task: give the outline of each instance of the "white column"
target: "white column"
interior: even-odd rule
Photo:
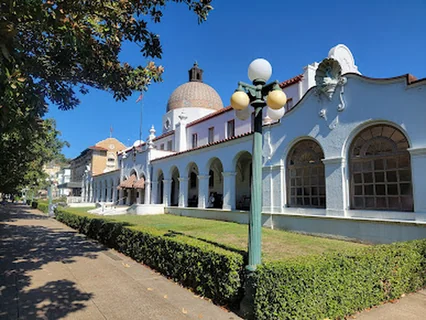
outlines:
[[[199,174],[198,177],[199,186],[198,193],[198,208],[206,208],[207,206],[209,195],[209,181],[210,175],[203,174]]]
[[[125,204],[124,195],[124,191],[125,190],[121,189],[119,191],[119,204],[121,205]]]
[[[281,212],[284,205],[284,201],[286,193],[285,185],[282,183],[284,179],[283,170],[284,172],[284,166],[280,164],[264,167],[263,166],[262,175],[262,212]]]
[[[411,163],[413,194],[414,207],[415,217],[416,221],[426,221],[426,198],[425,194],[426,186],[426,147],[421,148],[412,148],[408,149],[411,155]]]
[[[151,185],[152,189],[151,196],[151,204],[156,204],[158,203],[157,199],[158,195],[158,181],[152,181]]]
[[[105,202],[109,202],[109,201],[111,197],[111,187],[107,182],[106,186],[107,188],[107,192]]]
[[[87,200],[85,198],[86,194],[86,189],[85,191],[86,185],[85,181],[86,179],[84,175],[83,174],[82,181],[82,185],[81,190],[82,188],[81,197],[81,201],[84,202]]]
[[[145,180],[145,195],[144,195],[145,197],[144,202],[145,204],[149,204],[151,199],[151,181],[149,180]]]
[[[131,201],[131,199],[132,189],[127,189],[126,205],[130,205]]]
[[[115,205],[116,202],[117,194],[117,186],[113,185],[115,184],[113,182],[112,191],[112,201]]]
[[[185,178],[187,177],[183,178],[178,178],[179,182],[179,189],[178,206],[181,207],[187,207],[188,205],[188,184],[189,178]]]
[[[136,189],[135,191],[137,194],[136,200],[136,204],[142,204],[142,189]]]
[[[171,189],[172,181],[171,179],[169,180],[163,180],[164,187],[163,198],[163,202],[166,207],[171,205]]]
[[[223,210],[235,210],[236,202],[235,194],[236,192],[235,188],[236,178],[236,172],[222,172],[222,175],[224,179],[223,184]]]
[[[347,201],[346,184],[344,179],[345,177],[345,159],[342,157],[336,157],[334,158],[326,158],[321,161],[324,163],[325,170],[326,184],[326,216],[346,216]]]
[[[94,192],[93,187],[94,189],[94,185],[93,181],[90,181],[90,189],[89,198],[89,202],[94,202]]]

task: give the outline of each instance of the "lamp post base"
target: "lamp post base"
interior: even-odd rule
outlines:
[[[48,215],[49,217],[53,217],[54,215],[54,206],[53,204],[49,204],[48,207]]]
[[[254,270],[249,270],[246,268],[245,272],[244,295],[243,299],[240,303],[240,310],[239,312],[244,319],[250,320],[255,319],[254,301],[255,295],[255,287]]]

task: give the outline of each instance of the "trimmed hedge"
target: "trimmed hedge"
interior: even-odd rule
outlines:
[[[43,202],[39,201],[37,205],[37,209],[47,214],[48,212],[48,203]]]
[[[255,298],[255,311],[256,319],[341,319],[346,316],[389,300],[399,298],[403,293],[412,292],[426,286],[426,239],[388,245],[380,245],[346,253],[337,253],[282,262],[266,264],[259,267],[254,276],[256,289]]]
[[[95,240],[99,241],[109,247],[114,248],[137,261],[142,262],[188,287],[193,288],[196,292],[212,299],[219,303],[228,304],[236,304],[241,298],[242,290],[243,258],[240,254],[226,250],[205,242],[174,233],[165,234],[155,229],[146,228],[139,226],[127,226],[123,223],[113,221],[82,214],[73,213],[58,207],[55,211],[57,220],[62,222]]]
[[[256,319],[342,319],[346,316],[389,300],[398,298],[404,293],[411,292],[426,286],[426,239],[386,245],[381,245],[340,253],[331,253],[318,256],[311,256],[260,265],[253,276],[255,288],[254,306]],[[244,275],[244,260],[242,255],[190,237],[171,232],[167,234],[156,229],[140,226],[132,226],[87,214],[70,212],[58,207],[55,211],[58,220],[96,240],[123,253],[136,260],[142,262],[201,294],[221,303],[236,305],[241,300]]]

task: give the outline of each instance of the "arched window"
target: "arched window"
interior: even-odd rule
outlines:
[[[407,149],[409,146],[407,139],[401,131],[389,125],[377,125],[365,129],[357,135],[352,143],[350,150],[350,175],[351,209],[388,210],[413,211],[412,183],[411,174],[410,155]]]
[[[190,177],[190,188],[196,188],[197,186],[197,174],[195,172],[191,172]]]
[[[324,164],[322,162],[324,155],[320,146],[315,142],[311,140],[302,140],[292,147],[289,153],[287,161],[287,176],[288,206],[295,207],[304,207],[325,208],[326,204],[325,189]]]
[[[214,187],[214,172],[215,171],[211,170],[209,172],[209,187]]]

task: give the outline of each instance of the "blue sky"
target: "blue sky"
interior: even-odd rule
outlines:
[[[188,71],[196,59],[204,72],[204,81],[216,89],[226,106],[239,80],[247,81],[247,67],[254,58],[265,57],[273,66],[273,79],[283,81],[301,73],[304,66],[315,61],[319,62],[327,56],[329,49],[340,43],[348,45],[362,74],[373,77],[388,77],[411,73],[419,78],[426,77],[426,0],[395,1],[391,0],[327,1],[231,0],[212,0],[214,9],[205,23],[198,25],[195,15],[188,11],[184,5],[170,4],[166,7],[162,24],[151,24],[151,29],[160,35],[164,53],[162,59],[156,62],[165,66],[164,81],[150,87],[143,100],[143,140],[147,137],[151,124],[157,129],[157,135],[161,134],[161,118],[165,111],[168,98],[175,88],[188,80]],[[113,136],[129,146],[139,137],[140,105],[134,102],[140,94],[136,93],[125,102],[116,102],[110,93],[92,89],[89,94],[80,97],[81,103],[75,110],[61,111],[52,105],[46,117],[54,117],[63,139],[71,144],[70,148],[64,148],[63,152],[68,157],[75,157],[84,149],[109,136],[109,129],[113,126]],[[124,44],[120,59],[134,65],[145,65],[146,61],[134,44]]]

